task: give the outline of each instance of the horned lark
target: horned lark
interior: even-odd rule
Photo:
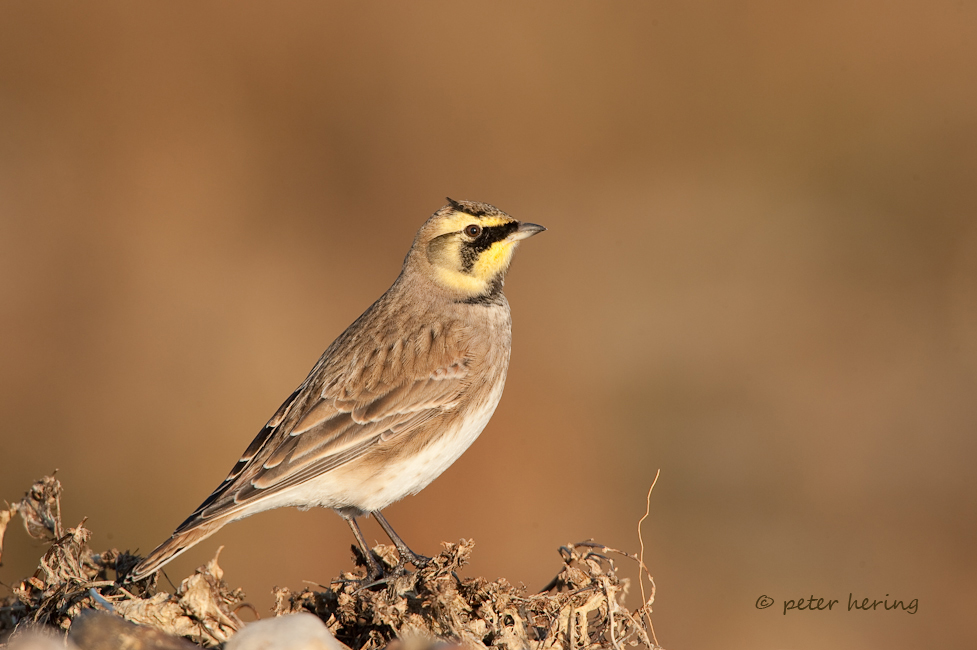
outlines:
[[[264,426],[225,479],[176,531],[133,570],[131,579],[140,580],[230,522],[269,509],[288,506],[333,508],[348,522],[369,566],[368,580],[382,575],[355,518],[372,513],[400,552],[400,562],[421,566],[426,559],[413,553],[380,513],[383,508],[426,487],[458,458],[484,429],[501,398],[510,354],[511,318],[502,286],[517,243],[546,229],[539,225],[520,222],[487,203],[448,200],[450,204],[435,212],[418,231],[400,274],[391,287],[328,347],[306,378]]]

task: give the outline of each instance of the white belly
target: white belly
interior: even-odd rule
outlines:
[[[369,488],[356,505],[360,508],[368,511],[379,510],[409,495],[415,494],[424,488],[439,476],[465,452],[482,432],[493,414],[501,396],[501,385],[497,396],[493,395],[479,411],[466,418],[457,431],[443,435],[440,439],[412,456],[390,464],[383,472],[370,482]]]

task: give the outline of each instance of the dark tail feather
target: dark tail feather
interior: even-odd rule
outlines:
[[[176,557],[193,546],[214,534],[224,525],[230,521],[232,517],[228,516],[204,522],[199,525],[175,534],[159,546],[134,568],[127,580],[133,581],[140,580],[152,574]]]

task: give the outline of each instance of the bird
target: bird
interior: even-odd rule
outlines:
[[[385,507],[426,487],[460,457],[486,427],[502,396],[510,356],[512,316],[502,288],[518,243],[547,229],[534,223],[521,222],[488,203],[447,199],[449,203],[435,212],[418,230],[398,276],[389,289],[331,343],[299,386],[265,424],[220,485],[170,536],[129,572],[130,582],[150,577],[171,560],[235,520],[278,507],[330,507],[348,523],[367,565],[366,582],[382,580],[385,574],[367,544],[356,519],[372,514],[396,547],[399,557],[395,570],[402,571],[407,563],[421,569],[430,559],[413,552],[380,513]]]

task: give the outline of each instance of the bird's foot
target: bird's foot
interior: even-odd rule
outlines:
[[[417,569],[421,569],[430,564],[431,558],[413,553],[408,549],[406,553],[401,550],[397,563],[392,566],[382,564],[385,570],[378,574],[370,573],[358,583],[357,592],[370,589],[379,586],[389,584],[410,573],[407,568],[408,563]]]
[[[381,586],[385,586],[394,581],[398,575],[395,574],[388,574],[372,578],[368,576],[356,584],[359,584],[353,593],[358,593],[362,591],[366,591]]]
[[[415,553],[405,546],[398,547],[399,559],[397,564],[393,569],[398,572],[406,572],[406,564],[411,564],[417,569],[422,569],[428,566],[431,562],[432,558]]]
[[[346,582],[361,584],[360,589],[383,582],[387,572],[383,568],[383,561],[381,557],[369,549],[365,552],[356,546],[352,546],[352,550],[354,554],[354,560],[356,564],[366,569],[366,575],[361,579],[351,579]]]
[[[398,558],[397,563],[394,568],[395,572],[401,573],[405,571],[405,565],[409,563],[418,569],[422,569],[431,563],[431,558],[414,553],[392,527],[380,511],[374,511],[372,514],[394,544],[398,554]]]

